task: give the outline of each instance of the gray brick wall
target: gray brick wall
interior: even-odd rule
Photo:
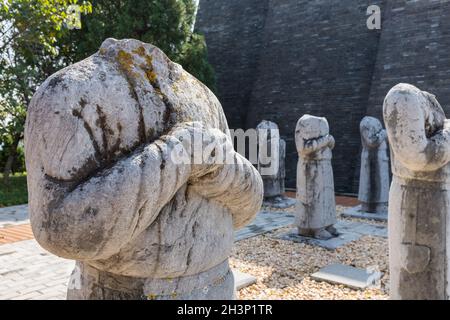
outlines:
[[[225,110],[231,128],[244,128],[246,120],[247,110],[254,81],[256,80],[259,58],[263,53],[263,45],[262,41],[267,9],[268,0],[200,0],[200,6],[196,22],[196,27],[201,33],[205,34],[208,48],[209,59],[216,71],[219,92],[218,96]]]
[[[386,18],[382,27],[383,32],[380,41],[376,66],[375,67],[370,96],[367,108],[367,113],[377,117],[381,117],[383,100],[389,89],[397,83],[406,82],[413,84],[436,95],[449,117],[450,113],[450,0],[421,0],[417,1],[395,0],[390,0],[387,9]]]
[[[408,82],[435,93],[445,108],[449,113],[450,87],[447,82],[450,77],[450,12],[450,0],[296,0],[201,0],[197,25],[197,30],[205,34],[211,61],[217,71],[219,95],[231,127],[253,128],[263,119],[274,121],[280,126],[281,133],[287,144],[287,187],[295,187],[297,157],[293,135],[296,122],[304,113],[327,117],[336,140],[333,164],[336,192],[356,193],[359,179],[360,144],[359,123],[363,116],[370,115],[381,118],[381,108],[383,99],[389,89],[398,82]],[[368,30],[366,26],[366,8],[374,3],[382,8],[382,30]]]

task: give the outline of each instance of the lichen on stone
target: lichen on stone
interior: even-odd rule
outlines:
[[[143,57],[146,55],[146,51],[144,47],[142,46],[139,47],[132,51],[135,53]]]
[[[118,62],[121,68],[127,75],[132,77],[136,77],[137,75],[132,69],[132,68],[134,64],[133,58],[131,54],[123,50],[119,50],[117,56]]]

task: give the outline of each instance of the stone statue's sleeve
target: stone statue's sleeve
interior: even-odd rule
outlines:
[[[433,120],[427,112],[427,101],[419,95],[413,92],[395,88],[388,93],[384,103],[384,114],[390,145],[396,157],[404,166],[413,171],[434,171],[442,167],[450,161],[450,130],[446,127],[438,128],[433,128],[432,134],[427,136],[426,126],[434,126]]]
[[[380,145],[385,141],[387,137],[386,132],[385,130],[381,130],[377,132],[371,134],[369,130],[366,130],[366,131],[362,136],[364,143],[368,146],[372,148],[378,147]]]
[[[309,139],[298,144],[298,152],[305,155],[308,155],[317,151],[323,148],[330,146],[330,147],[334,146],[334,140],[331,135],[326,135],[328,136],[325,136],[313,139]]]
[[[233,224],[236,229],[248,224],[254,217],[260,208],[263,200],[263,183],[260,175],[254,166],[246,159],[238,153],[233,151],[234,164],[225,164],[222,169],[203,177],[197,181],[192,186],[198,193],[207,198],[218,202],[230,210],[233,217]]]
[[[169,154],[175,145],[180,144],[179,140],[172,136],[166,135],[125,158],[75,184],[59,180],[49,176],[39,168],[29,168],[32,172],[31,180],[33,193],[30,198],[33,230],[37,240],[43,247],[60,256],[72,259],[83,260],[107,258],[118,252],[120,248],[152,223],[161,209],[187,180],[191,174],[191,165],[173,163]]]

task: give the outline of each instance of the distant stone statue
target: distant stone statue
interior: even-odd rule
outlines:
[[[179,65],[170,61],[162,51],[151,45],[135,40],[106,39],[97,53],[52,75],[40,86],[29,106],[26,126],[25,139],[31,221],[33,232],[38,242],[46,249],[59,256],[78,261],[69,284],[68,299],[230,299],[234,297],[234,280],[227,261],[234,243],[234,230],[248,223],[260,208],[263,196],[262,181],[257,171],[248,161],[233,150],[230,137],[226,133],[228,126],[221,105],[212,93]],[[208,142],[217,141],[217,147],[202,155],[201,161],[179,162],[173,157],[174,151],[182,153],[188,140],[197,135],[203,136],[199,143],[209,146]],[[221,150],[234,161],[231,165],[214,161],[215,150]],[[187,157],[194,157],[192,149]]]
[[[448,276],[449,260],[448,247],[449,242],[450,200],[450,124],[435,96],[408,84],[399,84],[390,90],[384,102],[383,113],[391,150],[393,178],[389,200],[389,254],[390,276],[390,294],[392,299],[449,299],[450,289]]]
[[[361,211],[372,213],[386,213],[387,211],[389,192],[389,161],[387,149],[387,136],[386,131],[382,128],[382,124],[378,119],[368,116],[363,118],[360,124],[360,130],[362,143],[361,166],[360,170],[359,193],[358,198],[361,203]]]
[[[275,207],[284,208],[295,205],[295,200],[285,196],[285,167],[286,145],[285,141],[280,138],[278,126],[276,123],[264,120],[257,126],[258,136],[258,170],[262,176],[264,187],[264,204]]]
[[[296,224],[300,235],[322,239],[329,239],[339,234],[333,225],[337,222],[336,213],[333,174],[331,162],[332,156],[332,150],[335,144],[335,140],[329,133],[329,127],[326,119],[309,115],[304,115],[299,120],[296,127],[295,136],[297,149],[299,156],[297,171],[297,195]]]

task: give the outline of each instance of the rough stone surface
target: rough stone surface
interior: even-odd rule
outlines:
[[[290,231],[279,236],[279,238],[300,243],[305,243],[310,245],[317,246],[330,250],[334,250],[360,238],[367,235],[387,238],[387,228],[383,226],[378,226],[376,225],[358,222],[342,221],[338,221],[334,226],[339,234],[339,236],[328,239],[316,239],[304,236],[298,234],[297,230]]]
[[[392,299],[449,299],[450,285],[448,278],[449,257],[448,253],[450,200],[450,124],[435,96],[408,84],[399,84],[390,90],[385,99],[383,110],[385,123],[391,148],[393,180],[390,192],[389,205],[389,257],[391,279],[390,286],[390,295]]]
[[[321,269],[317,272],[311,275],[311,279],[318,281],[324,281],[329,282],[335,284],[342,284],[351,288],[356,289],[365,289],[370,286],[374,286],[380,279],[382,275],[380,272],[372,271],[359,268],[355,268],[347,265],[339,264],[333,264],[325,267]]]
[[[381,122],[376,118],[365,116],[360,123],[360,129],[362,145],[361,160],[360,176],[358,200],[361,202],[361,210],[370,213],[383,213],[387,212],[389,193],[389,161],[387,149],[387,136],[386,132],[383,128]]]
[[[329,127],[326,119],[309,115],[304,115],[298,121],[295,133],[296,143],[299,157],[297,171],[297,189],[296,224],[299,230],[299,234],[305,236],[309,236],[322,239],[328,239],[337,235],[333,225],[337,222],[336,215],[336,208],[334,191],[333,172],[331,163],[332,153],[334,146],[334,138],[329,133]]]
[[[234,297],[233,278],[227,262],[233,243],[233,230],[250,222],[261,206],[263,194],[262,181],[256,169],[244,158],[232,150],[230,139],[225,133],[228,128],[220,103],[206,87],[176,64],[172,62],[157,47],[134,40],[106,39],[96,54],[49,77],[36,92],[29,106],[25,134],[25,146],[29,193],[30,219],[36,239],[45,249],[61,257],[78,261],[71,280],[82,285],[68,291],[68,297],[75,299],[229,299]],[[234,160],[234,165],[225,165],[210,161],[194,164],[179,163],[169,155],[183,145],[181,138],[201,133],[204,137],[202,143],[213,140]],[[215,153],[211,152],[206,160],[214,160]]]

